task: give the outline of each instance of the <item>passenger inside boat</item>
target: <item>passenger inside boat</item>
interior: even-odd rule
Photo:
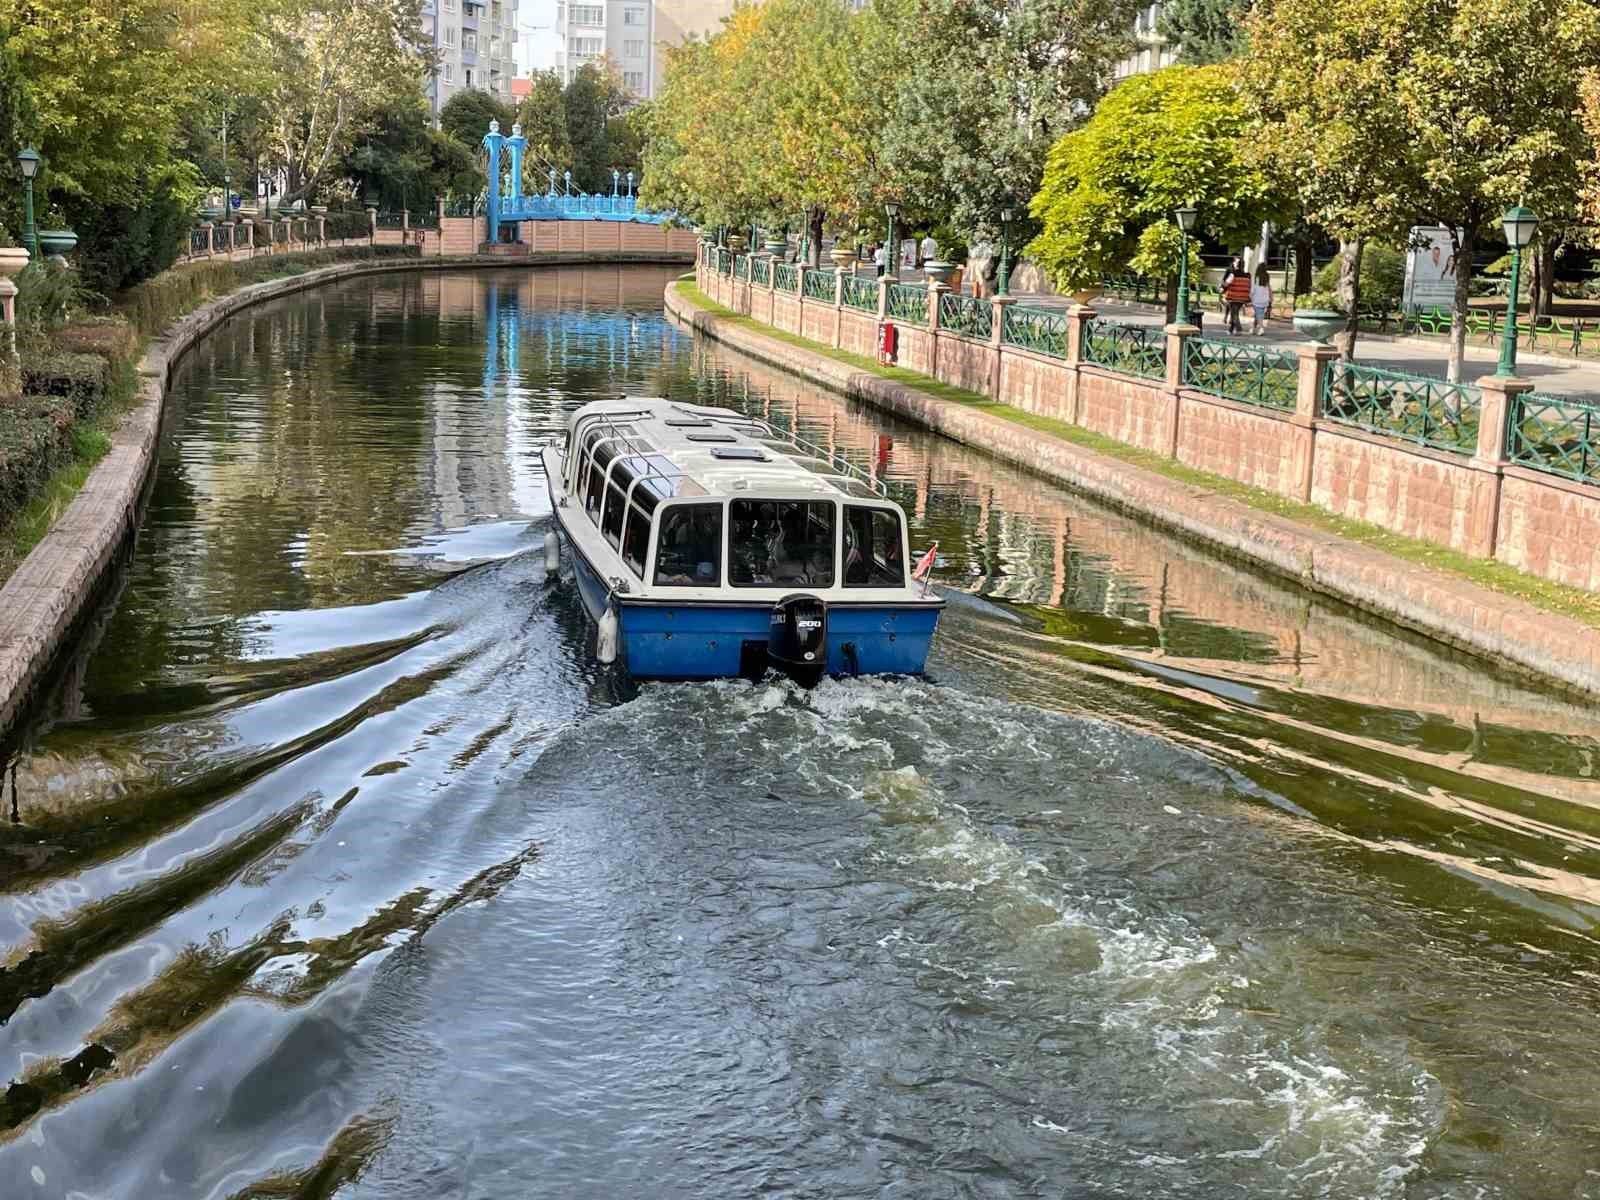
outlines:
[[[736,586],[831,586],[833,581],[835,505],[830,502],[733,500],[729,505],[730,537],[730,582]]]
[[[905,569],[899,516],[895,512],[885,509],[847,506],[844,533],[845,556],[844,583],[845,587],[902,587],[905,583]]]
[[[716,587],[720,582],[722,508],[719,504],[674,505],[663,512],[658,540],[655,582],[659,585]]]

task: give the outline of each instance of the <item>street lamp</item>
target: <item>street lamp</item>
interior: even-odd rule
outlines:
[[[889,201],[884,204],[888,220],[885,254],[885,274],[892,279],[898,279],[898,260],[895,239],[895,223],[901,212],[901,205],[894,201]]]
[[[1001,210],[1001,255],[997,271],[996,294],[1001,296],[1008,295],[1010,269],[1009,250],[1009,227],[1013,214],[1011,209],[1008,207]]]
[[[41,158],[37,151],[30,147],[21,151],[18,155],[18,161],[25,184],[25,210],[23,240],[30,252],[31,259],[37,261],[39,252],[38,248],[33,206],[33,181],[39,167]]]
[[[1521,251],[1531,240],[1537,227],[1538,218],[1531,210],[1519,205],[1506,211],[1502,219],[1506,239],[1511,249],[1511,267],[1509,291],[1506,308],[1499,359],[1496,375],[1502,377],[1512,376],[1515,370],[1520,264]]]
[[[1180,231],[1180,250],[1179,293],[1176,311],[1176,319],[1179,324],[1188,324],[1187,255],[1188,235],[1194,229],[1198,214],[1194,207],[1185,207],[1175,210],[1175,215]]]

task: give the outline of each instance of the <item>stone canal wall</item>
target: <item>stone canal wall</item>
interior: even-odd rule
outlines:
[[[196,342],[244,308],[293,293],[363,275],[401,271],[639,262],[692,261],[692,246],[666,253],[655,247],[639,252],[609,248],[593,254],[538,254],[514,260],[483,256],[414,258],[342,263],[242,288],[179,319],[150,344],[138,365],[138,401],[111,437],[111,450],[97,463],[76,497],[0,590],[0,767],[4,764],[7,738],[26,708],[30,696],[88,610],[119,551],[137,527],[140,496],[154,462],[165,399],[174,367]]]
[[[878,294],[874,306],[846,303],[842,279],[810,271],[786,291],[772,268],[708,246],[696,274],[702,290],[721,305],[824,345],[873,357],[881,325],[894,327],[898,343],[894,364],[1288,499],[1481,558],[1491,558],[1558,583],[1600,592],[1600,466],[1587,483],[1516,464],[1510,451],[1507,413],[1532,386],[1521,380],[1482,379],[1466,390],[1477,409],[1455,416],[1459,443],[1441,449],[1418,421],[1423,406],[1435,421],[1451,419],[1436,396],[1417,402],[1428,382],[1398,375],[1383,381],[1382,399],[1354,422],[1329,412],[1324,376],[1334,351],[1308,343],[1291,353],[1205,342],[1191,326],[1163,330],[1096,325],[1097,312],[1085,306],[1051,312],[1014,308],[1008,296],[977,303],[975,324],[966,316],[974,302],[935,286],[891,289],[879,280],[858,281]],[[1093,328],[1096,337],[1133,339],[1116,366],[1099,365],[1085,349]],[[1577,456],[1561,423],[1548,418],[1550,456],[1566,466]],[[1050,352],[1028,349],[1009,323],[1019,317],[1049,326],[1034,338]],[[1395,431],[1359,427],[1361,423],[1394,424]],[[1570,413],[1594,407],[1575,400]]]
[[[717,315],[668,285],[666,309],[696,330],[753,356],[998,456],[1054,481],[1440,641],[1591,694],[1600,695],[1600,630],[1472,583],[1103,454],[976,406],[951,402]],[[1396,524],[1446,543],[1481,546],[1485,538],[1484,468],[1438,452],[1407,454],[1374,435],[1337,429],[1316,446],[1322,431],[1297,408],[1280,414],[1158,382],[1144,382],[1074,360],[1079,332],[1068,325],[1065,359],[1036,355],[924,327],[908,331],[922,342],[918,356],[945,382],[982,377],[974,358],[989,350],[993,388],[973,388],[1017,407],[1090,429],[1205,470],[1306,502],[1321,493],[1346,512],[1389,513]],[[1530,498],[1534,484],[1519,467],[1500,467],[1506,485],[1499,518],[1563,531],[1584,528],[1600,505],[1579,490],[1540,480],[1538,486],[1582,511],[1581,517],[1563,516],[1561,505]],[[696,272],[706,294],[742,314],[772,306],[785,332],[829,327],[803,310],[833,307],[800,295],[762,296],[767,289],[732,277],[707,261]],[[879,314],[847,312],[838,317],[840,348],[877,344]],[[1573,569],[1570,559],[1547,562],[1546,576]]]

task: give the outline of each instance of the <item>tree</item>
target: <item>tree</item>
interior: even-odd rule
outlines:
[[[275,159],[287,175],[286,203],[314,196],[325,172],[350,150],[363,115],[381,110],[397,96],[416,94],[434,63],[430,52],[424,52],[417,41],[421,0],[289,0],[271,19],[265,45],[272,62],[270,141]]]
[[[542,193],[548,185],[549,169],[563,170],[572,160],[572,147],[568,136],[564,86],[560,72],[548,70],[533,73],[529,95],[520,105],[516,115],[528,143],[524,164],[524,188],[531,193]]]
[[[576,73],[563,94],[563,106],[574,186],[587,193],[609,193],[612,181],[611,171],[618,166],[613,126],[632,102],[631,94],[622,86],[620,74],[608,60],[598,64],[586,64]]]
[[[1208,65],[1235,58],[1245,49],[1246,41],[1242,20],[1250,9],[1253,0],[1166,0],[1160,11],[1158,30],[1162,38],[1178,48],[1178,62],[1189,65]]]
[[[490,93],[474,89],[467,89],[456,92],[441,108],[439,114],[439,130],[475,154],[479,152],[483,138],[488,133],[491,121],[499,121],[502,134],[510,136],[515,119],[512,109]]]
[[[397,97],[392,106],[375,116],[361,139],[340,164],[340,173],[357,182],[362,201],[389,212],[406,208],[416,214],[443,196],[477,195],[486,180],[477,155],[455,139],[431,127],[427,102],[421,94]]]
[[[1279,0],[1257,8],[1248,21],[1250,48],[1239,75],[1250,110],[1260,119],[1259,155],[1292,180],[1307,211],[1353,250],[1367,237],[1403,239],[1412,224],[1450,228],[1456,269],[1448,378],[1459,380],[1475,252],[1506,206],[1521,201],[1548,212],[1561,212],[1578,190],[1580,156],[1572,150],[1589,144],[1578,115],[1580,73],[1600,53],[1600,13],[1584,0]]]
[[[1230,67],[1174,67],[1126,80],[1103,100],[1085,127],[1062,137],[1050,151],[1041,188],[1032,203],[1032,214],[1043,228],[1028,250],[1064,291],[1093,285],[1137,259],[1139,267],[1167,274],[1177,270],[1178,248],[1173,212],[1184,205],[1198,208],[1200,226],[1227,245],[1253,241],[1263,220],[1279,215],[1284,205],[1266,173],[1246,159],[1245,145],[1254,134],[1233,87]]]
[[[1047,154],[1060,135],[1082,121],[1109,84],[1112,66],[1132,47],[1130,32],[1141,3],[1137,0],[878,0],[898,10],[904,71],[895,88],[884,132],[884,154],[898,188],[949,213],[952,225],[969,236],[994,236],[1000,211],[1020,207],[1038,188]]]

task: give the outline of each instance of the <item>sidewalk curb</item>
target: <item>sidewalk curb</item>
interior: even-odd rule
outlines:
[[[1097,453],[1050,434],[935,397],[734,324],[679,294],[675,281],[665,288],[666,311],[701,335],[717,340],[767,363],[887,411],[1109,505],[1152,522],[1437,641],[1588,694],[1600,696],[1600,630],[1437,571],[1252,508],[1237,501]]]

